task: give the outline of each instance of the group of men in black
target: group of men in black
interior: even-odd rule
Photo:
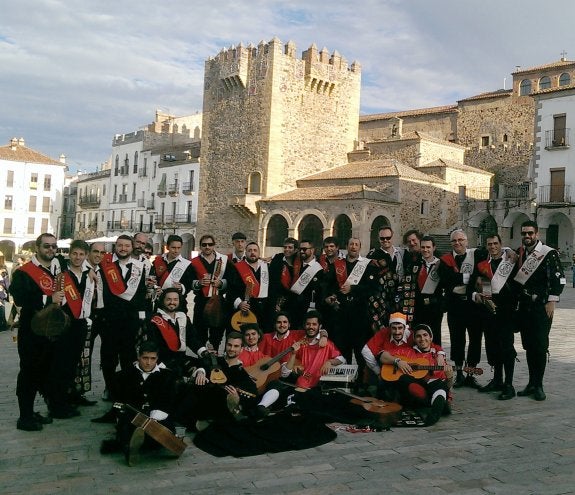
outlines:
[[[514,333],[520,330],[529,370],[529,384],[517,394],[544,400],[543,382],[553,310],[566,280],[556,251],[539,242],[536,222],[527,221],[521,226],[522,246],[516,251],[503,247],[498,233],[487,237],[486,248],[468,248],[464,231],[451,232],[452,251],[437,258],[434,239],[411,229],[403,237],[405,248],[392,246],[393,230],[386,226],[379,230],[380,246],[361,257],[361,240],[350,238],[343,253],[335,237],[323,239],[323,253],[316,257],[316,247],[310,240],[286,238],[282,252],[269,259],[262,258],[259,245],[238,232],[232,236],[233,252],[225,256],[216,251],[214,235],[204,235],[199,239],[200,254],[192,259],[181,256],[182,238],[169,235],[165,252],[150,261],[145,254],[147,235],[119,236],[111,253],[105,253],[105,245],[76,240],[71,243],[69,261],[56,255],[56,238],[44,233],[36,240],[36,255],[14,273],[11,289],[15,304],[21,308],[18,347],[20,358],[17,393],[20,412],[17,428],[36,432],[55,418],[64,419],[79,415],[77,406],[90,404],[83,394],[90,389],[90,361],[95,335],[101,338],[101,366],[108,394],[113,401],[128,403],[173,429],[175,420],[192,428],[199,421],[220,415],[232,417],[240,413],[241,395],[256,396],[257,390],[245,372],[220,385],[212,371],[222,369],[229,375],[241,369],[242,335],[233,328],[250,328],[249,322],[281,341],[277,315],[288,315],[292,329],[309,328],[308,344],[319,342],[318,328],[322,322],[331,342],[329,361],[338,364],[355,360],[359,367],[358,388],[365,388],[376,379],[365,365],[363,349],[379,330],[389,326],[390,316],[401,312],[406,328],[424,328],[427,337],[440,350],[442,314],[447,314],[455,373],[453,386],[479,388],[480,392],[498,391],[500,400],[514,398],[513,373],[515,362]],[[32,318],[52,304],[66,313],[71,324],[58,335],[40,335]],[[118,423],[118,441],[133,454],[144,436],[125,418]],[[483,333],[488,362],[495,369],[492,381],[480,388],[471,370],[479,365]],[[41,415],[33,409],[37,392],[43,395],[50,415]],[[372,355],[381,364],[402,362],[383,350]],[[187,315],[187,296],[192,290],[195,295],[192,321]],[[110,412],[94,421],[116,420],[117,415]],[[225,335],[224,356],[215,357]],[[307,322],[311,311],[318,321]]]

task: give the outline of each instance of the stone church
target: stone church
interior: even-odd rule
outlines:
[[[267,255],[279,251],[284,237],[308,238],[317,242],[333,234],[344,244],[351,235],[361,238],[364,250],[375,244],[378,227],[389,224],[399,235],[412,227],[442,237],[456,227],[468,228],[473,242],[481,242],[483,234],[508,224],[505,241],[513,238],[513,226],[528,216],[531,194],[528,178],[534,131],[534,103],[530,93],[546,83],[559,85],[566,75],[575,76],[575,63],[566,61],[514,72],[512,89],[489,92],[467,98],[449,106],[365,116],[359,116],[361,68],[357,61],[350,64],[338,53],[312,46],[298,58],[295,45],[274,39],[264,44],[232,47],[207,60],[205,66],[198,223],[197,234],[213,233],[221,247],[229,246],[231,233],[240,230],[262,245]]]

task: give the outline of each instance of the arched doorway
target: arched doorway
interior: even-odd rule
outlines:
[[[284,239],[288,236],[288,224],[286,220],[283,216],[279,214],[274,214],[270,219],[267,225],[266,238],[265,245],[268,247],[282,247]]]
[[[484,218],[480,223],[477,232],[477,241],[479,246],[485,246],[486,240],[488,236],[493,234],[498,233],[498,228],[497,223],[493,217],[490,215]]]
[[[387,217],[381,215],[376,217],[373,221],[371,225],[370,232],[370,249],[372,249],[380,246],[379,239],[379,231],[382,227],[386,227],[391,225],[391,223]]]
[[[300,242],[305,239],[311,241],[316,248],[316,252],[320,252],[317,249],[321,250],[323,239],[323,231],[324,227],[320,219],[316,215],[308,214],[303,217],[298,227],[298,239]]]
[[[333,233],[334,237],[338,240],[339,246],[344,249],[347,245],[348,240],[352,237],[352,223],[349,217],[345,214],[341,214],[335,219]]]

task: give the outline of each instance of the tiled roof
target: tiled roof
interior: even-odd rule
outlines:
[[[303,178],[297,181],[298,185],[305,185],[306,181],[326,180],[341,179],[339,180],[349,179],[395,177],[426,181],[439,182],[444,183],[442,179],[422,173],[411,167],[403,164],[395,159],[385,159],[381,160],[357,161]]]
[[[459,100],[457,101],[461,102],[477,100],[492,98],[497,97],[504,97],[511,96],[513,92],[512,88],[508,90],[504,89],[499,89],[499,90],[487,92]]]
[[[351,185],[347,186],[343,185],[332,186],[328,185],[324,186],[300,187],[293,190],[270,197],[265,199],[265,201],[295,201],[306,200],[310,201],[323,200],[336,200],[365,199],[386,200],[384,192],[360,184],[356,185]],[[390,186],[386,186],[385,189]]]
[[[575,61],[564,60],[562,58],[561,60],[547,64],[542,65],[518,70],[512,74],[520,74],[538,71],[566,66],[571,66],[575,65]]]
[[[64,166],[66,165],[43,154],[21,145],[8,145],[0,147],[0,160],[5,160],[9,161],[33,163],[55,165]]]
[[[573,84],[561,86],[549,88],[537,91],[531,92],[531,96],[556,92],[559,92],[565,90],[571,90],[575,88],[575,83],[571,83]]]
[[[453,113],[457,112],[457,105],[445,105],[447,106],[442,106],[419,109],[410,110],[393,112],[376,114],[364,115],[359,117],[359,122],[364,122],[389,119],[394,117],[403,118],[401,117],[443,113]]]
[[[418,168],[421,169],[427,168],[446,167],[455,168],[463,171],[477,173],[491,176],[495,175],[485,170],[467,165],[451,160],[438,159],[434,161],[420,167]]]

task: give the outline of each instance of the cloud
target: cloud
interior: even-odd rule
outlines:
[[[180,116],[201,111],[204,61],[230,45],[266,42],[277,35],[284,43],[293,39],[300,54],[312,44],[337,51],[350,62],[358,60],[362,67],[362,114],[448,104],[468,96],[501,87],[516,65],[533,66],[559,59],[561,50],[575,50],[575,32],[570,25],[575,9],[570,1],[558,0],[545,7],[534,0],[463,2],[459,0],[409,0],[307,1],[222,0],[208,2],[180,0],[125,2],[102,0],[95,2],[48,0],[19,0],[3,11],[0,32],[0,63],[3,68],[0,83],[0,106],[3,110],[0,125],[0,138],[7,142],[13,136],[25,136],[28,145],[55,158],[62,152],[84,168],[93,168],[109,156],[113,134],[133,131],[151,121],[158,106]]]

